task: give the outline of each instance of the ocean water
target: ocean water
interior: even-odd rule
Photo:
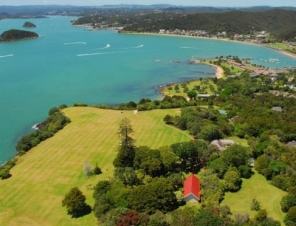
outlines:
[[[193,57],[210,59],[222,55],[236,55],[240,57],[250,57],[254,58],[253,62],[273,68],[296,66],[296,59],[287,56],[274,50],[245,44],[211,40],[174,37],[117,34],[113,31],[88,31],[83,27],[73,27],[70,22],[74,17],[52,17],[44,19],[29,19],[38,27],[30,30],[37,32],[42,38],[0,44],[0,164],[4,162],[15,155],[15,144],[20,137],[31,130],[31,126],[45,119],[50,108],[62,104],[72,105],[77,102],[81,102],[89,104],[115,104],[132,100],[137,101],[143,97],[152,99],[161,98],[157,91],[157,87],[173,82],[177,82],[202,77],[212,77],[215,73],[214,68],[206,65],[189,65],[187,60]],[[0,20],[0,33],[11,28],[21,29],[25,20],[17,19],[13,20]],[[278,59],[277,62],[268,62],[270,59]],[[173,63],[177,61],[181,63]]]

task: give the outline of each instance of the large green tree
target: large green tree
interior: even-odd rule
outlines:
[[[86,198],[85,197],[80,190],[76,187],[74,187],[68,192],[62,201],[62,206],[65,206],[67,210],[68,214],[75,218],[80,217],[91,212],[91,210],[90,206],[86,204],[85,200]]]
[[[114,177],[120,179],[125,186],[133,186],[138,185],[140,181],[139,181],[135,172],[132,167],[127,167],[123,168],[119,167],[120,168],[116,168],[114,173]]]
[[[133,166],[133,162],[135,155],[135,150],[134,141],[130,134],[133,132],[131,124],[129,119],[125,118],[121,121],[119,129],[120,142],[120,145],[118,153],[113,163],[115,167],[131,167]]]
[[[288,212],[290,208],[296,206],[296,187],[291,187],[288,194],[282,198],[281,203],[281,208],[283,212]]]
[[[212,211],[201,208],[202,209],[199,209],[198,213],[194,220],[194,225],[204,225],[211,226],[224,225],[223,219],[219,217],[219,215],[214,214]]]
[[[200,160],[198,155],[198,151],[196,146],[194,142],[181,142],[183,143],[178,143],[171,145],[171,147],[174,153],[180,158],[181,162],[181,169],[187,172],[192,172],[197,173],[199,169],[200,165]]]
[[[235,192],[239,190],[241,186],[242,182],[239,172],[237,170],[233,170],[230,168],[231,169],[227,171],[224,176],[224,180],[225,186],[228,191]]]
[[[211,169],[207,169],[202,172],[200,177],[201,181],[201,185],[202,189],[201,190],[202,202],[203,206],[210,207],[218,207],[221,200],[222,200],[224,193],[223,189],[219,182],[219,178],[217,176]]]
[[[129,202],[130,208],[138,211],[139,212],[146,212],[149,214],[155,213],[157,210],[161,211],[165,213],[174,210],[178,206],[176,197],[174,193],[174,188],[166,179],[162,178],[156,178],[150,183],[145,185],[141,185],[136,187],[130,191],[129,198]]]
[[[229,165],[230,166],[238,167],[241,165],[248,165],[248,163],[250,159],[250,150],[246,147],[239,145],[236,144],[229,147],[224,151],[223,152],[221,158],[222,156],[223,161]]]

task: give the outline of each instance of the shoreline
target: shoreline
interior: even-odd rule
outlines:
[[[203,62],[199,60],[192,60],[193,63],[197,64],[201,64],[208,65],[215,68],[216,71],[215,76],[218,79],[222,79],[224,74],[224,72],[223,68],[217,65],[204,62]]]
[[[243,41],[232,40],[225,38],[212,38],[208,37],[192,36],[185,35],[167,34],[154,33],[144,32],[143,33],[137,32],[123,32],[119,34],[136,35],[146,35],[157,36],[174,37],[183,38],[202,39],[213,40],[217,41],[221,41],[237,43],[251,45],[258,46],[270,49],[272,49],[285,55],[296,59],[296,54],[294,54],[285,50],[278,49],[267,46],[269,45],[255,43],[251,42]]]
[[[222,79],[224,76],[224,72],[223,68],[217,65],[212,64],[204,62],[202,62],[199,60],[192,60],[190,59],[189,61],[194,64],[202,64],[210,66],[215,68],[216,72],[215,73],[215,77],[218,79]],[[158,94],[162,96],[163,99],[164,95],[165,97],[164,90],[169,87],[178,84],[182,84],[177,82],[175,83],[168,83],[164,85],[161,85],[157,87],[158,91]],[[186,83],[188,83],[196,81],[200,79],[201,78],[198,78],[194,79],[186,81]]]

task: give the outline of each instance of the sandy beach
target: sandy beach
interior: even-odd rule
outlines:
[[[211,65],[214,66],[216,69],[216,74],[215,75],[217,79],[221,79],[223,77],[224,71],[221,67],[216,65]]]
[[[224,72],[223,68],[217,65],[213,64],[212,64],[198,60],[191,60],[191,62],[198,64],[203,64],[208,65],[214,67],[216,71],[215,76],[218,80],[219,79],[223,78]]]

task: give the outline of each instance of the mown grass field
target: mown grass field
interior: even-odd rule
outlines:
[[[111,178],[113,174],[113,167],[112,162],[116,155],[119,142],[119,138],[117,132],[120,121],[124,117],[130,118],[134,131],[133,136],[135,138],[137,146],[144,145],[156,148],[178,142],[187,141],[192,138],[186,133],[164,124],[162,119],[166,114],[177,115],[181,111],[177,109],[165,110],[158,110],[134,114],[130,111],[123,111],[103,110],[94,108],[82,107],[70,108],[64,110],[65,114],[70,118],[72,122],[54,136],[42,143],[25,155],[20,158],[17,164],[11,171],[13,176],[7,180],[0,180],[0,225],[7,226],[80,226],[89,226],[96,225],[96,219],[92,213],[82,218],[73,219],[66,214],[66,209],[61,206],[61,202],[64,196],[72,187],[76,186],[83,191],[87,198],[87,203],[93,206],[92,192],[89,188],[95,185],[99,180],[103,180]],[[103,172],[100,176],[86,177],[84,171],[84,166],[85,162],[89,162],[94,166],[96,162]]]
[[[261,209],[266,209],[268,216],[280,221],[282,225],[284,225],[283,221],[285,214],[281,210],[280,202],[283,196],[287,193],[275,187],[268,183],[264,177],[256,172],[250,179],[243,179],[242,189],[236,193],[229,193],[231,192],[226,193],[225,198],[221,204],[222,205],[228,205],[231,209],[232,214],[241,214],[248,213],[251,219],[256,215],[256,211],[251,211],[251,203],[254,198],[258,200],[260,204]]]

